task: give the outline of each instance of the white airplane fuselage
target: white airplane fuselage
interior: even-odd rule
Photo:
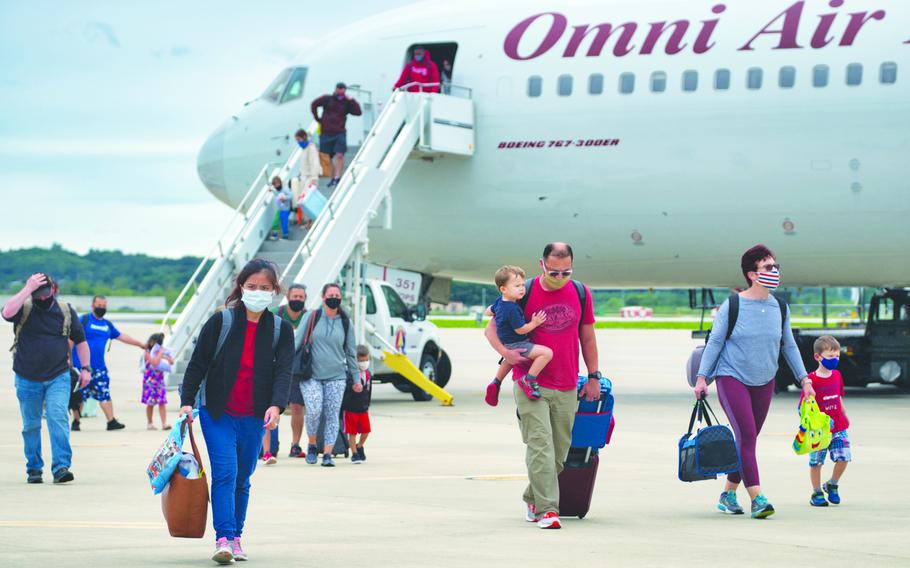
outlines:
[[[370,230],[370,262],[466,280],[489,281],[500,264],[518,264],[534,271],[544,243],[557,239],[574,245],[576,276],[593,286],[628,287],[736,286],[743,282],[737,261],[744,250],[760,241],[776,251],[785,286],[910,286],[910,4],[897,0],[828,2],[783,0],[709,2],[638,0],[606,2],[427,2],[361,21],[323,38],[292,65],[308,69],[302,96],[283,105],[261,98],[251,102],[214,134],[199,153],[200,176],[215,196],[236,206],[265,161],[283,162],[292,148],[294,130],[311,124],[310,102],[343,81],[371,92],[375,103],[387,100],[411,45],[457,42],[453,83],[470,88],[475,102],[476,155],[408,161],[392,187],[392,229]],[[820,64],[828,67],[827,87],[813,86],[813,75]],[[861,84],[847,85],[848,65],[862,65]],[[666,72],[665,92],[651,92],[652,73]],[[729,70],[729,89],[714,88],[716,71]],[[557,91],[560,76],[572,77],[571,95],[561,96]],[[697,88],[683,90],[684,72],[697,71]],[[619,92],[623,74],[634,74],[634,92]],[[541,77],[541,96],[529,97],[529,77]],[[591,75],[602,75],[603,93],[590,94]],[[896,64],[895,83],[881,82]],[[756,71],[762,69],[761,87],[756,89]]]

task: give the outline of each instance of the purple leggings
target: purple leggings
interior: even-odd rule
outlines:
[[[741,471],[728,474],[727,478],[729,482],[737,484],[744,480],[746,487],[761,485],[756,456],[756,441],[767,415],[774,392],[774,379],[762,386],[754,387],[745,385],[734,377],[720,375],[716,380],[719,400],[729,420],[734,431],[741,462]]]

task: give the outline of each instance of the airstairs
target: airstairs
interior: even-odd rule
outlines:
[[[276,174],[286,182],[296,173],[301,150],[294,151],[285,164],[276,168],[263,167],[236,211],[230,228],[198,268],[172,307],[162,326],[168,334],[167,345],[175,354],[175,369],[168,381],[172,386],[180,383],[201,326],[223,302],[230,290],[234,276],[247,261],[258,256],[275,261],[282,270],[281,284],[302,283],[309,289],[307,309],[317,308],[321,302],[319,291],[324,284],[338,279],[346,265],[351,264],[348,274],[357,340],[362,341],[368,335],[388,360],[403,368],[402,375],[444,402],[451,402],[451,396],[394,356],[389,346],[365,322],[365,301],[360,292],[360,265],[368,250],[368,225],[381,213],[382,228],[391,228],[392,185],[408,158],[432,155],[472,156],[474,151],[474,110],[471,98],[427,93],[412,93],[399,90],[387,102],[309,231],[291,231],[292,240],[268,241],[276,209],[268,181]],[[187,297],[186,305],[173,322],[174,314]]]

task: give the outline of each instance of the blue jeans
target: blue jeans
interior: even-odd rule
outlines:
[[[289,232],[289,221],[290,211],[279,211],[279,217],[280,223],[283,236],[288,236]]]
[[[16,393],[19,402],[23,425],[22,433],[27,470],[43,471],[44,462],[41,455],[41,430],[42,412],[46,409],[47,424],[50,437],[52,456],[52,472],[56,473],[61,469],[71,467],[72,452],[69,440],[68,406],[71,386],[69,371],[51,380],[42,382],[29,380],[17,374],[15,378]]]
[[[216,421],[204,407],[200,409],[199,416],[210,460],[210,473],[212,480],[212,499],[213,525],[216,532],[216,539],[225,538],[231,540],[241,537],[250,495],[250,478],[256,467],[264,433],[263,419],[255,417],[234,417],[225,413]]]

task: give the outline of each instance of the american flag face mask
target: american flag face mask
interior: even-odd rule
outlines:
[[[780,283],[780,270],[774,269],[770,272],[757,272],[759,284],[769,290],[774,290],[778,288]]]

